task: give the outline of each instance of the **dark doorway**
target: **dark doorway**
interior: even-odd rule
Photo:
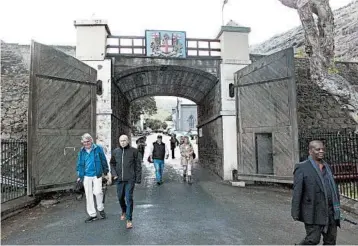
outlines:
[[[257,133],[255,135],[256,157],[256,166],[257,174],[267,174],[272,175],[274,174],[273,165],[273,158],[272,151],[273,153],[272,144],[272,133]]]

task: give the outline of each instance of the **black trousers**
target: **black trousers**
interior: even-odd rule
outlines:
[[[320,225],[317,225],[305,224],[306,236],[299,244],[300,245],[316,245],[320,243],[321,235],[323,236],[323,245],[336,245],[337,233],[337,224],[335,220],[334,219],[333,215],[330,215],[328,228],[326,234],[324,231],[324,226]]]
[[[172,154],[172,159],[176,158],[175,157],[175,147],[173,148],[171,148]]]
[[[144,157],[144,150],[140,149],[142,150],[138,150],[138,151],[141,155],[142,161]]]

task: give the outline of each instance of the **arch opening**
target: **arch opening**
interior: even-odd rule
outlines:
[[[223,173],[222,164],[222,134],[223,122],[221,116],[221,103],[222,101],[220,77],[220,61],[205,61],[177,60],[174,61],[162,59],[147,59],[149,65],[137,64],[138,59],[133,61],[128,58],[122,58],[115,61],[113,69],[113,76],[111,82],[111,107],[112,111],[111,122],[111,145],[114,147],[118,145],[118,140],[116,136],[123,134],[131,135],[134,128],[131,119],[130,105],[142,98],[158,96],[168,96],[185,98],[195,103],[197,107],[195,127],[198,137],[197,143],[198,149],[197,156],[199,156],[204,166],[209,168],[215,172],[221,177]],[[189,115],[186,120],[193,125],[193,121]],[[186,132],[190,129],[183,129]]]

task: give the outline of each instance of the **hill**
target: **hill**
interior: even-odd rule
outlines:
[[[335,25],[335,55],[338,61],[358,61],[358,0],[355,0],[346,6],[334,11]],[[294,47],[298,50],[302,50],[304,47],[304,32],[301,26],[292,29],[284,33],[275,36],[262,43],[250,47],[250,54],[259,54],[266,55],[274,53],[285,48]]]

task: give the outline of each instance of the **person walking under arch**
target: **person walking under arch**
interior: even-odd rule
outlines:
[[[184,142],[184,136],[180,136],[180,140],[179,145],[180,147]]]
[[[183,142],[184,143],[180,145],[181,161],[181,163],[183,167],[183,179],[184,183],[186,180],[186,176],[188,179],[188,183],[191,184],[192,182],[192,174],[193,158],[194,150],[192,145],[189,141],[189,137],[188,136],[184,136]]]
[[[146,136],[142,136],[144,137],[140,137],[136,142],[138,151],[142,156],[141,159],[143,160],[144,155],[145,151],[145,148],[147,144],[146,145],[146,140],[147,140]]]
[[[163,183],[162,179],[164,168],[164,158],[168,159],[169,155],[169,152],[166,145],[162,141],[162,137],[163,136],[159,135],[157,137],[157,141],[152,144],[150,152],[150,157],[149,157],[153,162],[155,167],[157,184],[160,185]]]
[[[120,146],[113,151],[112,156],[110,161],[111,167],[112,175],[116,181],[117,185],[117,193],[122,212],[120,219],[122,220],[126,220],[126,228],[130,230],[133,226],[132,222],[133,206],[133,193],[135,185],[141,183],[142,162],[141,155],[138,150],[134,148],[129,145],[129,140],[127,135],[123,135],[119,137]]]
[[[170,139],[170,143],[172,155],[172,159],[175,159],[175,148],[179,145],[179,141],[177,139],[175,134],[172,134]]]

